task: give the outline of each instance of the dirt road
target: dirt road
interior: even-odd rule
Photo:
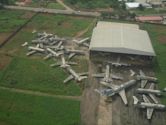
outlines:
[[[0,86],[0,90],[6,90],[12,92],[20,93],[32,95],[39,96],[49,97],[56,98],[68,99],[73,100],[80,101],[81,100],[81,96],[68,96],[58,95],[47,93],[37,91],[27,90],[12,88],[11,88]]]

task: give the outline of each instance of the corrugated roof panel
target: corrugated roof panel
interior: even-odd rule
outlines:
[[[155,56],[155,53],[151,44],[151,42],[148,34],[146,31],[138,29],[138,25],[136,25],[134,26],[132,23],[130,28],[130,24],[114,23],[103,22],[99,22],[96,28],[94,28],[92,37],[90,45],[90,50],[103,51],[109,52],[124,53],[142,55]],[[131,27],[135,27],[135,28],[131,28]],[[103,28],[102,26],[103,23]]]

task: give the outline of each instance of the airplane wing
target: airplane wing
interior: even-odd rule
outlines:
[[[70,53],[68,57],[68,59],[69,59],[73,58],[76,54],[77,53]]]
[[[151,119],[152,117],[152,116],[154,109],[152,108],[147,108],[147,119]]]
[[[119,93],[119,94],[121,97],[125,105],[127,105],[128,101],[127,103],[127,99],[126,95],[125,90],[121,90]]]
[[[149,88],[150,89],[154,90],[155,86],[154,82],[153,84],[152,82]]]
[[[148,94],[153,101],[154,103],[158,104],[159,103],[155,96],[155,95],[152,94]]]
[[[146,84],[147,84],[148,80],[141,80],[141,88],[145,88]]]
[[[63,82],[63,83],[67,83],[68,82],[74,78],[72,75],[68,75],[70,76],[66,78]]]
[[[105,73],[97,73],[99,74],[94,74],[91,76],[98,78],[103,78],[105,75]]]

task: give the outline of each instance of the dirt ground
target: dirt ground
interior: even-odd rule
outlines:
[[[133,104],[133,100],[132,96],[137,94],[135,92],[136,88],[140,87],[140,82],[138,81],[136,86],[133,86],[127,89],[126,88],[126,93],[128,101],[128,106],[125,106],[122,101],[118,94],[116,95],[111,98],[107,99],[106,103],[105,98],[98,96],[100,95],[93,90],[97,88],[102,88],[102,87],[97,79],[90,76],[94,73],[98,73],[103,72],[102,70],[106,63],[104,62],[107,60],[111,60],[116,61],[116,60],[119,55],[112,56],[108,54],[100,54],[102,55],[98,55],[92,56],[90,61],[89,62],[90,77],[89,78],[89,85],[84,91],[82,99],[81,108],[81,118],[83,125],[165,125],[166,121],[166,117],[165,119],[166,113],[164,112],[155,110],[151,121],[146,120],[146,110],[144,109],[140,109],[136,108]],[[124,56],[120,58],[122,62],[126,62],[132,64],[130,67],[111,67],[111,70],[113,74],[123,77],[123,81],[114,81],[114,84],[118,84],[119,85],[130,80],[131,79],[135,79],[135,76],[131,77],[130,74],[130,69],[134,70],[138,75],[140,69],[142,69],[145,74],[150,76],[154,76],[151,65],[149,59],[144,58],[134,57],[135,59],[127,57],[129,56]],[[150,84],[147,84],[147,89],[149,85]]]
[[[160,36],[158,41],[161,43],[166,44],[166,36]]]
[[[12,33],[0,33],[0,45],[5,41],[3,40],[7,39],[7,37]]]
[[[11,59],[11,57],[1,54],[0,55],[0,69],[1,71],[4,67],[5,69],[5,65],[6,66],[10,63]]]

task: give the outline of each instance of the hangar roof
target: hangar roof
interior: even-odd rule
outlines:
[[[151,41],[147,32],[143,30],[140,30],[138,25],[132,24],[117,23],[107,22],[100,21],[94,29],[93,32],[90,45],[90,50],[95,51],[111,52],[118,53],[132,54],[136,55],[155,56],[155,53],[152,46]]]

